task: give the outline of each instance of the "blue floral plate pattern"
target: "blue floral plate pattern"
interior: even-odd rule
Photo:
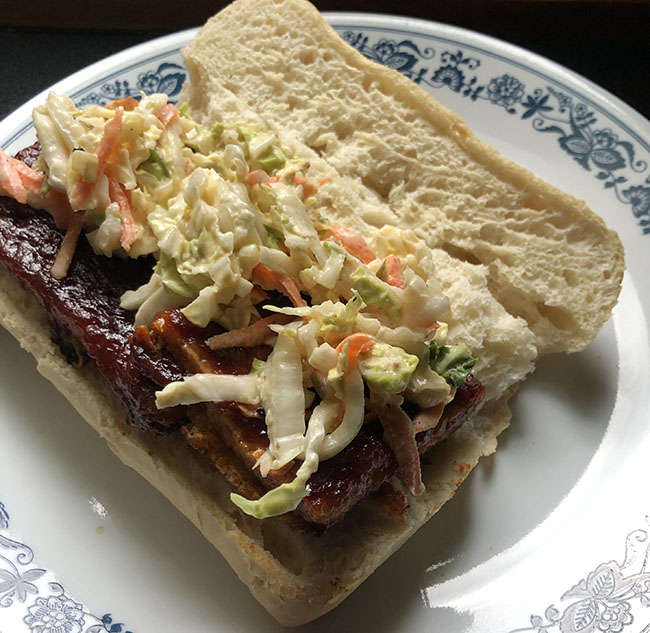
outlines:
[[[574,90],[565,90],[548,83],[538,82],[531,84],[513,70],[495,76],[483,71],[481,53],[467,48],[455,49],[452,42],[437,48],[430,46],[421,49],[412,39],[400,39],[407,34],[395,31],[395,38],[380,37],[362,30],[345,30],[342,35],[347,42],[370,59],[399,71],[435,94],[439,89],[447,89],[473,101],[483,100],[522,120],[528,120],[537,132],[555,135],[559,146],[571,158],[601,181],[604,188],[611,189],[619,202],[628,206],[645,234],[650,233],[650,174],[647,160],[636,158],[649,152],[647,142],[613,130],[607,117],[602,115],[597,108],[587,102]]]
[[[650,631],[650,531],[645,518],[650,511],[644,490],[648,444],[645,429],[650,403],[646,394],[650,371],[647,323],[650,293],[646,280],[650,226],[650,123],[615,98],[565,69],[507,44],[456,28],[414,20],[358,14],[329,14],[330,21],[345,41],[369,58],[401,72],[461,114],[483,138],[551,182],[584,199],[620,233],[628,253],[628,274],[617,314],[589,350],[568,360],[550,360],[528,383],[513,407],[518,431],[510,430],[496,461],[480,467],[450,505],[336,611],[308,628],[313,632],[347,625],[363,631],[529,631],[539,633]],[[0,378],[0,586],[0,633],[129,633],[133,631],[275,630],[275,626],[235,580],[228,568],[194,530],[133,474],[122,468],[46,382],[39,378],[7,334],[0,334]],[[125,51],[74,75],[53,87],[82,105],[160,90],[176,102],[186,75],[179,49],[194,33],[188,31]],[[0,124],[0,146],[13,153],[33,140],[29,112],[44,97],[40,94]],[[42,399],[25,399],[25,381],[37,389]],[[390,591],[395,599],[388,608],[375,602]]]

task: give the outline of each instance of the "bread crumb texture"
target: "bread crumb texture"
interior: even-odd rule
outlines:
[[[609,316],[618,296],[623,270],[623,251],[617,236],[581,202],[540,180],[477,139],[458,116],[399,73],[372,63],[342,41],[310,4],[300,0],[238,0],[212,19],[183,52],[192,78],[185,91],[196,114],[209,121],[220,120],[231,114],[220,94],[224,87],[256,120],[312,151],[314,176],[334,178],[321,194],[321,203],[336,203],[329,215],[365,228],[391,223],[412,229],[432,248],[444,250],[456,261],[486,266],[488,289],[510,315],[524,318],[533,335],[538,353],[577,351],[588,344]]]

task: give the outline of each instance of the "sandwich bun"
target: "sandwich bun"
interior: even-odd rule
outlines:
[[[617,299],[624,268],[620,239],[583,203],[549,185],[476,138],[461,119],[399,73],[370,62],[340,39],[313,6],[303,0],[238,0],[208,22],[183,52],[190,78],[182,93],[194,118],[207,124],[222,120],[260,124],[275,131],[282,144],[309,161],[309,177],[330,182],[319,190],[317,204],[334,220],[373,234],[390,224],[412,231],[430,247],[439,281],[452,306],[449,339],[464,341],[479,360],[474,372],[487,389],[483,408],[441,445],[429,452],[423,463],[424,495],[410,499],[404,516],[390,515],[379,499],[367,499],[321,536],[299,532],[276,517],[259,521],[240,512],[230,501],[231,486],[176,432],[158,439],[126,425],[126,410],[93,364],[77,368],[68,364],[50,338],[48,319],[40,303],[4,269],[0,267],[0,323],[36,358],[38,370],[60,390],[123,462],[140,473],[186,515],[221,553],[258,601],[281,623],[290,627],[313,620],[336,606],[448,501],[481,457],[495,452],[498,436],[509,424],[508,400],[542,354],[583,350],[609,317]]]

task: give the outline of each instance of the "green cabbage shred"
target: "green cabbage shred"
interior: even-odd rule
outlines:
[[[434,340],[430,342],[429,353],[429,361],[431,368],[446,380],[451,385],[457,388],[462,384],[477,362],[471,355],[466,345],[462,344],[450,346],[446,345],[441,345]]]

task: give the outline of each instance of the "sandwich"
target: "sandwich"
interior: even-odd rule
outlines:
[[[158,94],[79,109],[67,98],[53,93],[33,112],[39,143],[13,157],[0,152],[0,321],[37,360],[39,369],[99,432],[122,461],[140,472],[198,526],[272,615],[286,626],[304,623],[334,608],[443,505],[483,455],[491,454],[510,417],[507,402],[542,353],[579,351],[593,339],[616,303],[624,268],[620,240],[584,204],[544,183],[475,138],[461,120],[399,74],[369,62],[340,39],[312,6],[301,0],[239,0],[209,21],[182,53],[190,76],[177,107]]]

